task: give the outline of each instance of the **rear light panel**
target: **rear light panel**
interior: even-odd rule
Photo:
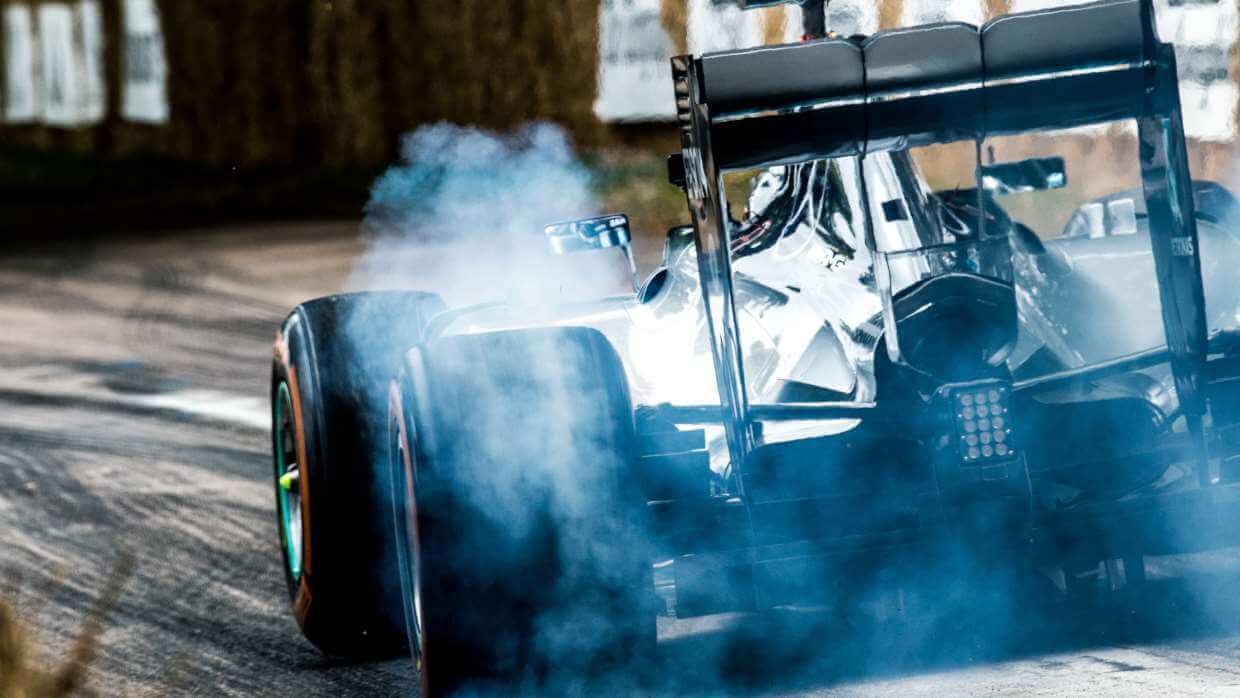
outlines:
[[[954,412],[955,438],[961,461],[966,464],[984,464],[991,461],[1010,457],[1015,451],[1012,441],[1010,402],[1011,386],[1001,380],[948,388],[950,404]]]

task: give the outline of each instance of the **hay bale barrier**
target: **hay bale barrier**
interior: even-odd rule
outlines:
[[[125,70],[124,0],[97,0],[102,18],[107,109],[100,124],[68,130],[40,123],[0,124],[0,234],[24,232],[36,238],[63,226],[94,234],[103,228],[165,227],[236,218],[358,214],[374,176],[397,157],[401,137],[421,125],[447,121],[505,132],[532,121],[553,121],[565,127],[578,145],[596,146],[607,137],[594,115],[600,6],[596,0],[514,0],[498,3],[488,0],[156,0],[168,76],[166,90],[170,114],[167,124],[136,123],[121,116]],[[51,0],[0,0],[0,8],[22,4],[37,18],[39,6]],[[40,231],[24,231],[35,220]]]
[[[100,124],[70,129],[41,124],[0,124],[0,232],[13,233],[21,203],[41,199],[47,205],[71,203],[83,209],[80,220],[97,230],[100,206],[121,217],[121,226],[141,225],[139,206],[148,207],[171,178],[179,197],[200,182],[190,201],[157,201],[156,209],[174,215],[169,225],[219,218],[222,210],[241,202],[241,218],[265,209],[271,217],[322,211],[322,198],[295,191],[298,177],[321,182],[354,178],[328,208],[359,212],[371,179],[397,157],[401,136],[424,124],[446,121],[508,131],[534,120],[554,121],[565,127],[579,145],[597,146],[606,135],[593,113],[598,59],[599,3],[595,0],[453,0],[156,0],[164,41],[170,118],[166,124],[133,123],[120,117],[125,71],[124,0],[97,0],[103,20],[107,111]],[[89,182],[73,168],[78,156],[92,172],[150,166],[152,171]],[[47,164],[10,181],[4,175],[43,153],[53,154]],[[44,0],[0,0],[0,9],[21,3],[35,15]],[[47,226],[64,217],[24,212],[24,218]]]
[[[598,4],[595,0],[430,1],[395,0],[158,0],[167,49],[173,137],[166,142],[152,141],[148,146],[159,152],[208,164],[250,168],[310,165],[377,167],[395,158],[401,135],[423,124],[446,121],[507,130],[533,120],[554,120],[583,142],[596,140],[599,128],[592,109],[596,91]],[[120,46],[120,37],[109,37],[109,47]]]
[[[120,227],[185,225],[231,218],[307,216],[359,212],[372,178],[398,157],[401,136],[423,125],[442,121],[506,132],[531,121],[553,121],[564,127],[580,148],[623,152],[649,159],[675,148],[675,130],[667,123],[601,125],[593,111],[598,89],[600,0],[156,0],[167,67],[168,123],[136,123],[121,116],[125,56],[124,15],[127,0],[96,0],[102,18],[107,109],[100,123],[70,128],[0,122],[0,233],[11,234],[23,203],[40,201],[56,215],[22,213],[46,227],[76,206],[92,231],[110,217]],[[659,0],[659,21],[676,52],[688,51],[689,0]],[[1202,171],[1230,174],[1231,144],[1207,144],[1193,150],[1194,163]],[[768,40],[781,40],[788,10],[765,10],[764,33]],[[906,0],[876,0],[883,28],[898,24]],[[40,4],[74,5],[81,0],[0,0],[0,7],[27,6],[36,21]],[[988,17],[1010,10],[1013,0],[981,0]],[[1232,51],[1232,74],[1240,63],[1240,52]]]

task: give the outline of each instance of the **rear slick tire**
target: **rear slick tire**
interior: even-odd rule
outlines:
[[[443,309],[443,303],[433,295],[410,292],[336,295],[303,303],[290,314],[277,337],[272,377],[273,467],[278,539],[292,610],[304,636],[325,654],[354,658],[396,657],[405,650],[406,635],[400,608],[399,586],[391,536],[392,523],[386,483],[386,388],[407,349],[420,341],[428,319]]]
[[[635,453],[634,418],[623,369],[613,348],[599,332],[582,328],[557,328],[450,337],[410,351],[389,395],[390,477],[405,617],[424,695],[525,691],[558,693],[603,681],[610,689],[634,679],[633,667],[647,658],[655,643],[654,592],[643,497],[631,473]]]

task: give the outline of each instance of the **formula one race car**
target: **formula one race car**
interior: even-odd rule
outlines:
[[[798,603],[840,603],[880,566],[931,564],[949,548],[985,559],[1026,559],[1057,568],[1065,590],[1109,574],[1140,585],[1145,556],[1240,544],[1240,283],[1240,203],[1224,188],[1189,177],[1173,48],[1158,40],[1151,0],[1106,1],[1001,17],[980,28],[958,22],[672,60],[682,151],[668,160],[670,179],[684,188],[693,224],[668,233],[663,265],[631,296],[553,307],[494,305],[449,309],[428,293],[370,293],[327,297],[298,306],[277,335],[272,391],[279,534],[294,611],[306,638],[330,655],[379,656],[410,649],[427,694],[490,686],[540,686],[552,676],[589,676],[652,650],[658,612],[689,616]],[[628,246],[627,218],[611,216],[546,227],[548,242],[558,252]],[[1101,133],[1126,143],[1081,179],[1087,199],[1069,197],[1066,148]],[[918,169],[932,151],[966,143],[969,185],[934,192]],[[723,174],[754,170],[752,195],[741,220],[730,215]],[[1018,162],[995,163],[994,152],[1023,154]]]

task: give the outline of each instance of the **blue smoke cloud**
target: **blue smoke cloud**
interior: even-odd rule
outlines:
[[[404,138],[401,161],[378,179],[365,210],[366,252],[357,264],[348,285],[351,289],[412,288],[440,293],[452,306],[473,302],[523,300],[543,303],[601,296],[624,288],[623,261],[613,254],[583,254],[560,258],[551,254],[542,232],[545,224],[600,214],[593,190],[594,174],[579,158],[562,128],[546,123],[530,124],[510,134],[499,134],[482,129],[442,123],[423,127]]]

